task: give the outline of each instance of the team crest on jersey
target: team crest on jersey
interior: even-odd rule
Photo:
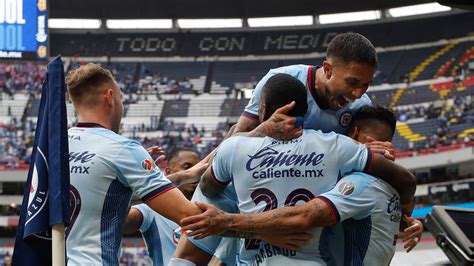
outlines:
[[[348,127],[352,120],[352,113],[348,111],[345,111],[340,117],[339,122],[342,127]]]
[[[355,187],[354,183],[350,182],[343,182],[343,183],[339,185],[338,189],[339,193],[346,196],[350,195],[354,192],[355,188]]]
[[[149,171],[153,168],[153,163],[148,159],[146,159],[142,161],[141,166],[144,170]]]

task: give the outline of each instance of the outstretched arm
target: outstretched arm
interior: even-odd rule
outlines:
[[[179,224],[182,219],[189,216],[194,215],[201,213],[200,209],[196,205],[185,198],[181,191],[180,192],[177,188],[173,188],[169,190],[146,202],[147,205],[155,211],[167,218]]]
[[[188,234],[199,239],[211,235],[218,235],[230,230],[241,232],[280,234],[306,231],[314,227],[321,226],[330,226],[337,222],[332,213],[332,210],[323,199],[316,198],[301,206],[280,208],[265,212],[253,214],[231,214],[225,213],[213,206],[197,202],[196,205],[204,211],[202,214],[186,218],[181,221],[183,231],[193,231]]]

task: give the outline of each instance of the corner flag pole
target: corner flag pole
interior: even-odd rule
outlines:
[[[55,266],[65,266],[65,228],[64,224],[56,224],[52,226],[52,265]]]

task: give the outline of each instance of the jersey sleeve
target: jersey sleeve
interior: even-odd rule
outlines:
[[[252,96],[249,102],[245,108],[243,114],[242,112],[242,116],[246,117],[253,120],[258,121],[259,118],[258,113],[259,111],[260,97],[264,86],[268,80],[271,77],[276,74],[270,70],[258,83],[254,89],[252,93]]]
[[[124,186],[130,187],[133,191],[144,203],[175,187],[164,175],[156,165],[151,157],[142,146],[134,142],[132,142],[124,147],[115,158],[114,163],[119,172],[118,179]]]
[[[225,185],[229,183],[232,179],[232,165],[236,148],[240,137],[236,136],[228,139],[223,142],[219,147],[212,161],[211,172],[214,179],[219,183]]]
[[[376,182],[376,179],[370,176],[358,173],[354,173],[343,178],[339,181],[333,189],[318,196],[318,198],[326,203],[331,208],[335,221],[338,223],[350,218],[359,219],[365,218],[371,214],[371,210],[374,208],[376,199],[376,190],[373,184]]]
[[[140,204],[130,207],[136,209],[142,214],[143,220],[141,225],[139,229],[142,233],[146,231],[150,226],[152,224],[155,212],[147,205],[145,204]]]
[[[341,175],[345,175],[351,172],[367,172],[372,162],[373,158],[373,152],[368,148],[364,145],[350,138],[343,135],[338,134],[336,144],[336,151],[339,156],[338,157],[341,173]]]

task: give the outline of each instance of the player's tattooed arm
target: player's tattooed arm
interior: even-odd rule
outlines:
[[[190,231],[190,236],[197,236],[201,238],[211,235],[218,235],[228,230],[243,232],[264,233],[274,234],[277,233],[282,234],[306,231],[314,227],[332,225],[336,223],[332,210],[323,200],[316,198],[303,205],[294,207],[286,207],[255,214],[231,214],[225,213],[211,205],[196,202],[196,205],[204,212],[198,215],[186,218],[181,221],[183,230]]]
[[[143,215],[138,209],[134,208],[130,208],[124,224],[123,231],[124,234],[132,234],[138,231],[141,226],[143,222]]]
[[[235,135],[241,135],[253,137],[263,137],[268,136],[278,140],[287,140],[292,139],[298,137],[302,134],[302,126],[300,125],[295,126],[297,119],[294,117],[287,116],[286,113],[290,111],[294,107],[295,101],[276,110],[269,119],[260,124],[254,120],[254,122],[257,126],[252,130],[246,131],[240,128],[238,124],[234,134]],[[245,121],[250,119],[244,117],[238,120],[240,121],[243,120]],[[250,128],[249,126],[246,128]]]
[[[259,233],[241,232],[229,230],[219,235],[225,237],[229,237],[249,239],[261,239],[274,246],[292,250],[298,250],[300,246],[305,245],[313,236],[309,233],[304,232],[298,233],[290,233],[286,234],[274,233]]]
[[[410,216],[412,211],[413,199],[415,193],[416,187],[416,179],[414,175],[409,171],[403,167],[387,159],[382,155],[374,152],[373,160],[370,167],[367,172],[372,175],[380,178],[384,180],[394,187],[398,191],[400,195],[400,201],[403,207],[404,206],[403,210],[406,215]]]
[[[241,116],[238,121],[232,133],[230,134],[235,135],[246,135],[250,132],[257,128],[259,124],[259,121],[248,118],[244,116]]]
[[[317,198],[299,206],[279,208],[265,212],[254,214],[240,215],[242,214],[228,214],[231,218],[229,225],[229,229],[248,232],[271,233],[290,233],[309,230],[315,227],[328,226],[335,224],[337,222],[333,215],[331,207],[326,204],[323,200]]]

